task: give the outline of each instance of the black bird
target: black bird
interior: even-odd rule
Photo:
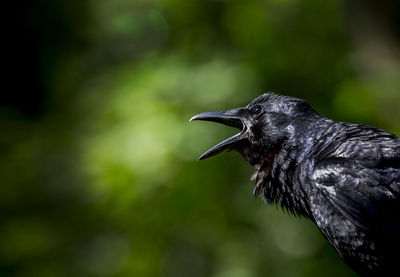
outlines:
[[[202,120],[216,122],[241,129],[240,133],[233,136],[218,144],[203,154],[199,160],[211,157],[223,151],[236,150],[256,169],[251,179],[255,181],[254,194],[259,196],[268,203],[277,203],[294,214],[304,216],[315,222],[322,233],[344,261],[361,276],[386,276],[399,274],[400,258],[400,139],[392,134],[371,126],[334,121],[321,115],[311,108],[304,100],[272,93],[267,93],[258,97],[245,107],[224,111],[206,112],[193,116],[191,120]]]

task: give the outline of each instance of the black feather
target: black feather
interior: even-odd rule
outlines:
[[[400,245],[400,139],[394,135],[377,128],[364,125],[340,122],[329,119],[317,113],[304,101],[300,99],[269,93],[256,98],[246,107],[220,113],[240,120],[243,126],[243,130],[226,150],[237,150],[256,170],[252,178],[255,182],[254,194],[258,195],[268,203],[277,203],[284,209],[296,215],[301,215],[309,218],[316,223],[322,233],[345,261],[350,266],[359,274],[365,276],[384,276],[393,274],[398,268]],[[262,113],[258,107],[256,116],[250,112],[255,105],[261,106]]]

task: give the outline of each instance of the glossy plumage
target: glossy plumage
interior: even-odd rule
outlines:
[[[200,158],[206,158],[224,151],[236,150],[256,169],[253,178],[255,182],[254,193],[269,203],[276,202],[289,211],[307,217],[316,223],[321,232],[349,266],[362,276],[382,276],[395,272],[400,255],[400,139],[394,135],[377,128],[364,125],[334,121],[316,113],[304,100],[270,93],[266,93],[255,99],[246,107],[223,112],[203,113],[191,119],[214,121],[243,129],[239,134],[212,148]]]

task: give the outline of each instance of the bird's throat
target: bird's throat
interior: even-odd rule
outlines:
[[[253,195],[261,197],[266,203],[278,203],[286,210],[294,214],[309,217],[310,213],[308,210],[308,206],[304,198],[304,194],[300,185],[296,182],[297,176],[296,169],[298,165],[294,156],[288,148],[282,147],[280,149],[276,148],[270,149],[263,153],[258,152],[258,156],[251,155],[247,157],[242,153],[246,160],[250,162],[255,169],[255,171],[251,177],[251,180],[255,182],[254,186]]]

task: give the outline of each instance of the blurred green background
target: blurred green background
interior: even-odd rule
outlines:
[[[354,276],[353,272],[343,263],[310,221],[292,216],[252,196],[251,168],[237,153],[228,153],[200,163],[195,160],[206,149],[235,132],[227,127],[202,122],[188,123],[190,116],[203,111],[227,109],[244,105],[263,92],[273,91],[306,99],[316,110],[334,119],[375,125],[400,135],[400,1],[288,0],[248,1],[244,0],[113,0],[38,0],[17,3],[2,11],[10,16],[5,23],[6,50],[1,53],[6,71],[0,113],[0,177],[0,276],[190,276],[241,277],[266,276]]]

